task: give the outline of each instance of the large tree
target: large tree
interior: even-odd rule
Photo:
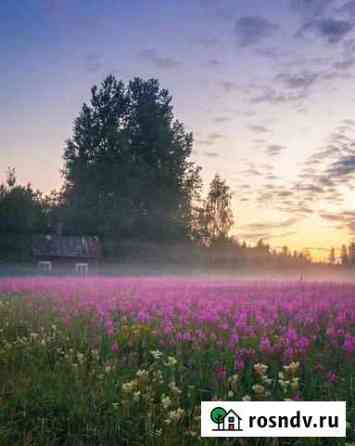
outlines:
[[[192,208],[195,193],[200,185],[199,169],[189,159],[191,154],[193,138],[180,122],[174,119],[172,101],[168,91],[160,88],[159,81],[152,79],[146,81],[136,77],[126,85],[112,76],[108,76],[101,85],[92,87],[90,103],[83,105],[80,115],[75,121],[72,138],[67,141],[64,155],[65,165],[63,172],[65,177],[66,229],[76,233],[90,233],[119,239],[123,237],[143,238],[153,240],[179,240],[190,237]]]

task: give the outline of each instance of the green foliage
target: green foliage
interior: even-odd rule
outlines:
[[[232,195],[230,188],[225,181],[219,175],[215,175],[211,183],[207,198],[201,207],[198,209],[196,217],[195,236],[198,239],[205,245],[222,245],[230,241],[229,237],[229,233],[234,223],[234,219],[231,205]]]
[[[42,195],[39,191],[34,191],[29,183],[26,187],[17,184],[16,177],[14,169],[9,169],[6,183],[0,185],[0,234],[32,234],[38,232],[43,232],[47,227],[47,219],[46,212]]]
[[[65,203],[66,230],[75,233],[95,234],[113,239],[121,239],[127,237],[154,240],[179,240],[188,238],[190,234],[192,203],[196,189],[199,185],[199,168],[189,161],[192,148],[192,134],[185,131],[184,126],[173,117],[172,99],[167,90],[161,89],[158,81],[154,79],[146,80],[136,78],[126,85],[109,75],[102,83],[100,87],[94,86],[91,91],[91,99],[89,104],[84,104],[79,116],[75,121],[72,139],[67,141],[64,155],[65,167],[63,172],[66,181],[64,195]]]

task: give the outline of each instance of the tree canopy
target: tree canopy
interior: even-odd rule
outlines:
[[[171,96],[166,89],[161,89],[158,81],[154,79],[146,80],[135,78],[126,85],[111,75],[98,86],[92,87],[90,104],[83,104],[80,114],[75,120],[72,139],[67,140],[64,155],[65,165],[63,170],[65,181],[66,227],[69,232],[95,234],[115,238],[131,237],[154,240],[180,240],[190,237],[193,199],[200,185],[200,168],[190,161],[193,138],[191,133],[186,131],[182,123],[174,118]]]

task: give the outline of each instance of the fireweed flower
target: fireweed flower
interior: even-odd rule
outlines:
[[[117,353],[119,350],[118,344],[115,342],[112,344],[112,348],[111,349],[113,353]]]
[[[218,380],[223,382],[226,379],[227,375],[227,370],[223,367],[218,367],[216,371],[216,375]]]
[[[355,336],[352,336],[348,335],[345,340],[343,346],[344,349],[346,353],[351,354],[355,352]]]
[[[332,383],[332,384],[336,383],[337,379],[337,376],[335,372],[330,371],[329,373],[328,371],[327,378],[328,382]]]

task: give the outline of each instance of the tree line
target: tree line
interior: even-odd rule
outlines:
[[[127,240],[160,244],[189,243],[194,246],[209,247],[232,252],[231,257],[237,257],[237,262],[261,263],[266,262],[287,265],[304,265],[312,262],[311,254],[307,250],[291,253],[286,246],[278,253],[261,240],[253,247],[240,243],[229,234],[235,222],[232,210],[232,192],[225,180],[216,173],[204,197],[201,167],[191,160],[193,136],[174,116],[171,94],[165,89],[161,88],[158,80],[135,78],[126,84],[110,75],[100,84],[92,87],[89,103],[84,103],[74,122],[72,136],[65,142],[62,174],[64,182],[61,189],[46,195],[28,185],[24,186],[17,183],[15,170],[9,168],[5,182],[0,185],[0,235],[26,235],[55,233],[60,226],[63,235],[79,235],[98,236],[101,240],[116,243]],[[348,249],[343,246],[341,258],[344,265],[355,264],[355,244]],[[328,263],[336,264],[335,251],[331,250]]]
[[[94,235],[104,239],[119,240],[130,239],[168,243],[182,241],[190,241],[208,245],[228,240],[230,230],[234,222],[231,203],[232,193],[225,180],[217,174],[212,181],[206,197],[202,197],[203,184],[201,177],[201,167],[190,160],[194,137],[174,116],[171,96],[167,90],[160,87],[158,80],[136,78],[125,84],[110,74],[100,85],[92,87],[90,101],[84,104],[74,123],[72,137],[66,141],[63,158],[64,164],[62,171],[64,182],[62,189],[45,196],[39,191],[34,191],[30,184],[26,186],[17,184],[15,170],[9,169],[5,183],[0,187],[0,233],[28,234],[54,232],[58,225],[62,226],[64,235]]]

